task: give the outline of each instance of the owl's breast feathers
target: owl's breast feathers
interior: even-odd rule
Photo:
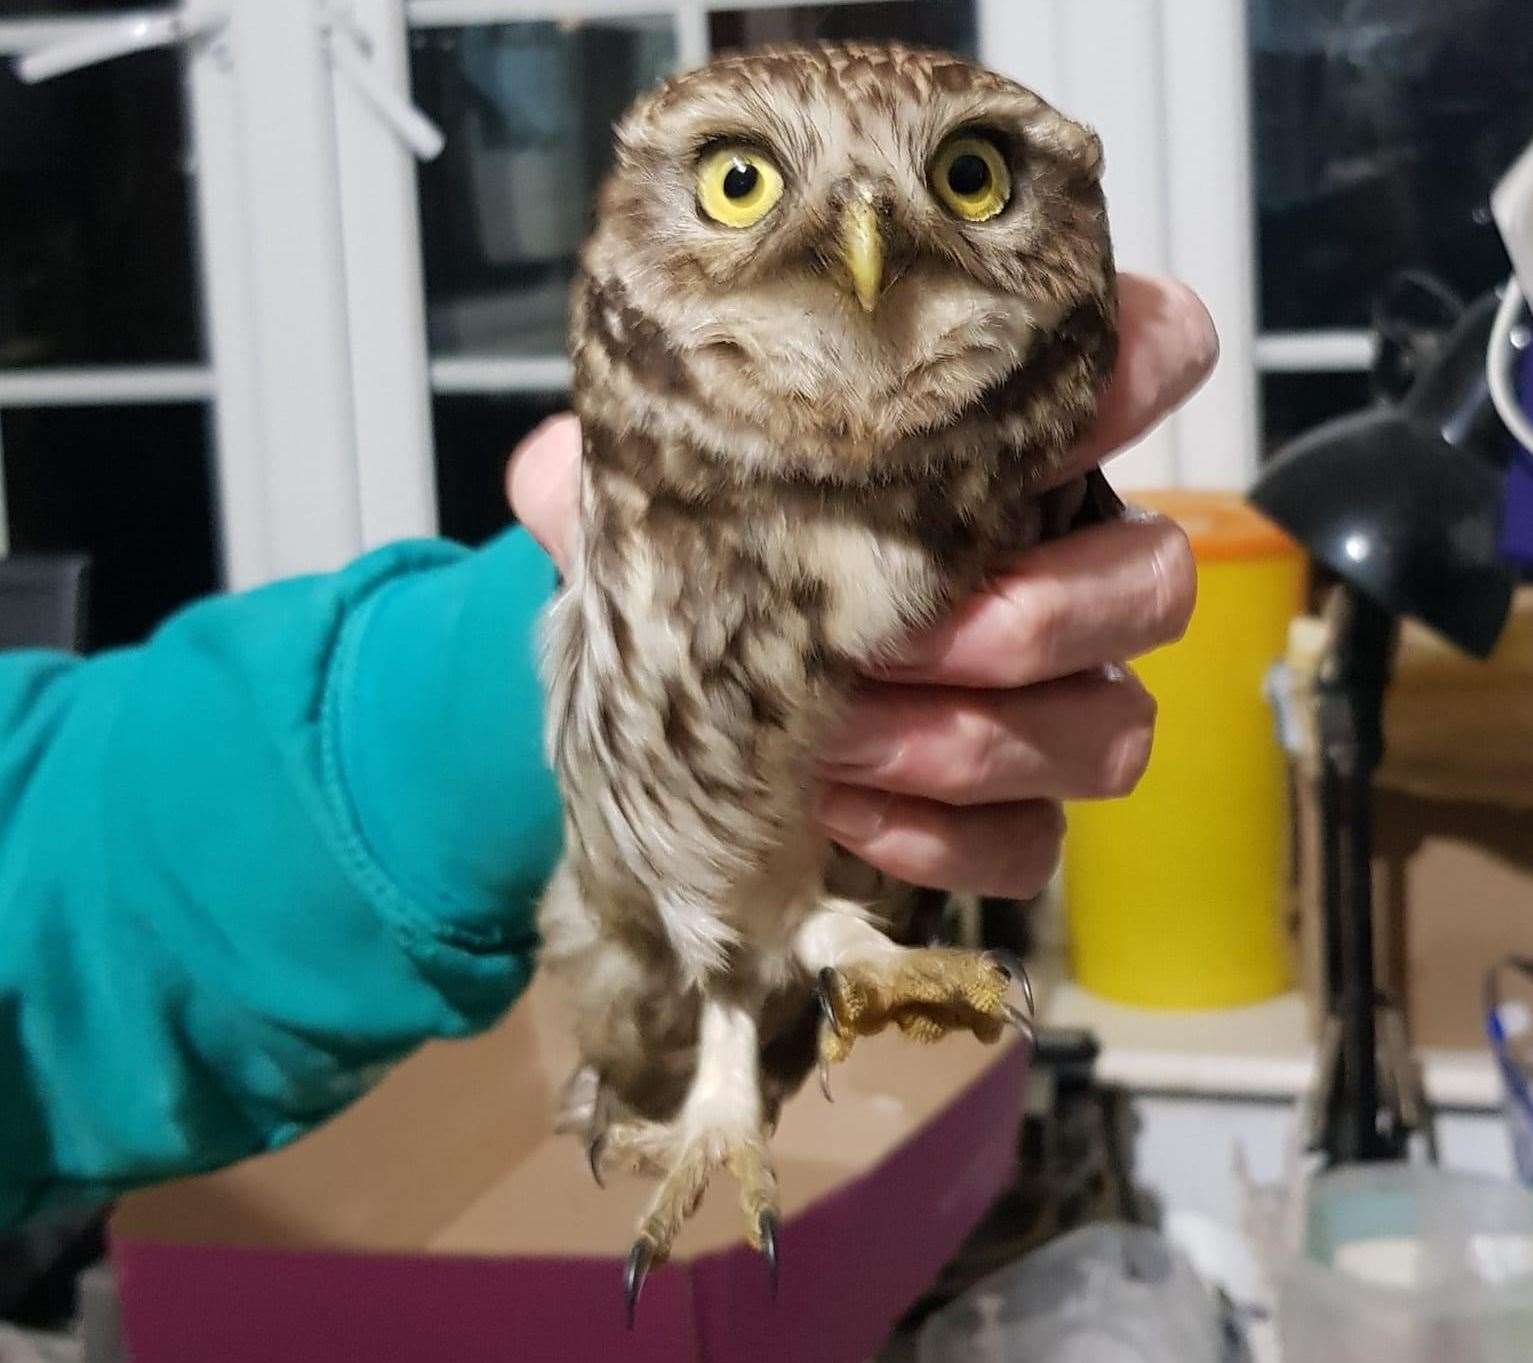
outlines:
[[[814,480],[727,458],[728,425],[714,440],[703,437],[712,408],[686,353],[609,281],[590,281],[577,316],[577,401],[585,438],[582,556],[551,629],[552,755],[562,780],[576,873],[605,888],[590,896],[631,932],[653,924],[694,978],[719,968],[740,938],[756,938],[782,910],[781,886],[821,875],[826,846],[808,825],[813,751],[855,674],[977,582],[999,557],[1063,529],[1083,503],[1083,483],[1041,496],[1034,488],[1091,414],[1097,385],[1111,357],[1112,331],[1105,304],[1088,305],[1033,355],[1025,370],[993,388],[955,422],[984,433],[981,455],[927,459],[898,473],[849,483]]]

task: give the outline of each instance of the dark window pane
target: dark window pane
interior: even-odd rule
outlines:
[[[1262,319],[1265,329],[1367,324],[1370,300],[1388,275],[1400,268],[1420,267],[1440,276],[1469,298],[1485,290],[1510,270],[1488,210],[1489,190],[1533,136],[1533,17],[1525,0],[1250,0]]]
[[[16,552],[67,549],[87,552],[92,558],[88,639],[91,648],[136,641],[175,607],[218,588],[206,410],[200,406],[15,410],[0,414],[0,430],[11,544]]]
[[[189,183],[178,54],[150,51],[29,87],[18,82],[8,61],[0,61],[0,367],[189,360],[201,354],[189,200]]]
[[[1367,372],[1321,372],[1317,373],[1270,373],[1262,376],[1263,428],[1263,456],[1270,456],[1288,441],[1334,417],[1351,413],[1367,407],[1373,399],[1371,379]]]
[[[974,57],[978,48],[973,0],[887,0],[883,3],[827,4],[760,10],[722,11],[710,17],[710,40],[715,51],[791,41],[862,39],[872,41],[901,41],[914,46],[929,47]]]
[[[419,171],[430,343],[435,352],[560,354],[565,350],[567,298],[574,260],[588,229],[595,192],[610,160],[612,126],[636,96],[671,72],[677,59],[670,18],[633,18],[575,23],[520,23],[418,31],[413,38],[412,65],[415,97],[449,135],[445,154]]]
[[[505,496],[504,473],[508,456],[516,444],[546,417],[569,407],[568,394],[554,393],[491,397],[438,397],[434,404],[434,416],[439,519],[442,535],[475,546],[512,523]]]

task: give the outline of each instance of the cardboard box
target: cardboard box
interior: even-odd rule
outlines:
[[[1489,663],[1470,660],[1418,626],[1404,628],[1385,714],[1386,757],[1376,780],[1374,890],[1377,971],[1380,984],[1401,1002],[1412,1041],[1419,1046],[1481,1049],[1484,1045],[1483,980],[1491,965],[1510,952],[1533,953],[1533,591],[1520,590],[1504,639]],[[1295,803],[1293,922],[1305,988],[1318,1015],[1322,944],[1313,714],[1307,706],[1325,629],[1318,619],[1295,621],[1287,656]]]
[[[864,1363],[1014,1176],[1027,1047],[1015,1041],[994,1049],[962,1037],[923,1047],[895,1035],[869,1039],[834,1074],[836,1103],[827,1105],[813,1081],[787,1106],[773,1146],[784,1197],[779,1298],[772,1302],[765,1265],[744,1243],[733,1181],[722,1175],[677,1244],[677,1258],[651,1273],[631,1335],[622,1323],[622,1262],[651,1184],[620,1178],[597,1190],[578,1141],[550,1129],[555,1098],[574,1057],[559,1001],[538,983],[495,1031],[473,1041],[427,1046],[347,1113],[285,1151],[125,1199],[112,1232],[128,1340],[136,1363],[279,1363],[617,1359],[674,1363]]]

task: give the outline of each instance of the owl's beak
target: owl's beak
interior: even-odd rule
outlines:
[[[841,252],[856,296],[866,313],[873,313],[882,290],[885,265],[885,248],[878,210],[870,195],[858,195],[850,200],[843,211],[841,230]]]

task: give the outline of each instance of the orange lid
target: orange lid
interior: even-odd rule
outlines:
[[[1200,562],[1298,556],[1302,551],[1277,525],[1257,511],[1238,494],[1231,492],[1164,489],[1122,493],[1125,502],[1159,513],[1177,522],[1188,536],[1196,559]]]

